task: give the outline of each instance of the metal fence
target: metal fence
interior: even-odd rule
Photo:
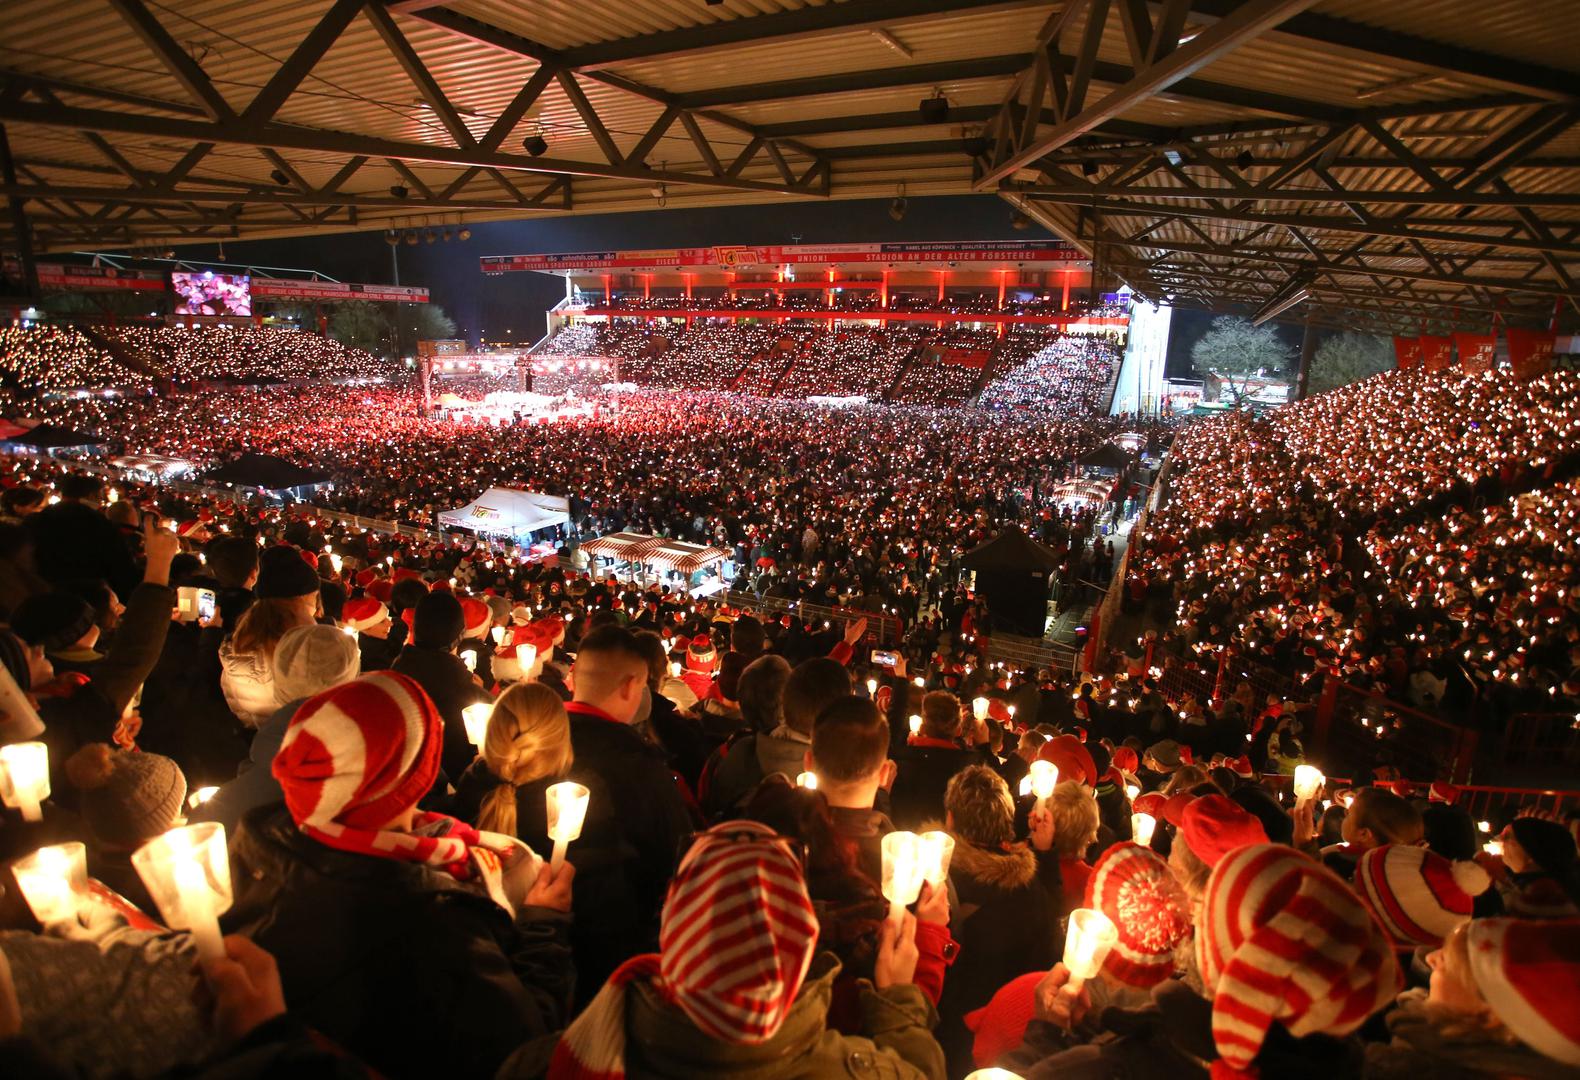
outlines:
[[[1518,712],[1509,717],[1496,751],[1501,764],[1575,767],[1580,764],[1580,715],[1564,712]]]
[[[1469,782],[1480,735],[1475,729],[1454,724],[1380,695],[1331,678],[1323,688],[1306,755],[1322,762],[1324,769],[1369,777],[1378,766],[1393,766],[1405,777],[1446,778],[1455,783]]]
[[[864,641],[880,645],[899,644],[901,637],[900,621],[896,615],[844,607],[838,607],[768,596],[761,597],[749,591],[731,590],[724,594],[724,602],[733,607],[775,617],[786,614],[813,622],[822,621],[831,627],[836,624],[844,626],[861,619],[867,619],[867,633]]]
[[[996,633],[986,638],[985,651],[988,661],[1005,663],[1019,668],[1048,669],[1058,672],[1074,673],[1079,654],[1074,648],[1044,639]]]

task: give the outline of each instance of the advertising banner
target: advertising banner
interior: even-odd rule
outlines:
[[[1539,377],[1552,369],[1556,333],[1551,331],[1536,331],[1513,328],[1506,328],[1510,361],[1516,379],[1523,381]]]
[[[1484,335],[1456,332],[1454,338],[1458,351],[1460,367],[1468,373],[1477,374],[1491,370],[1494,362],[1496,343],[1496,334]]]
[[[1437,372],[1448,370],[1453,364],[1453,343],[1452,338],[1422,335],[1418,339],[1420,345],[1422,362],[1426,370]]]
[[[1394,336],[1393,341],[1398,370],[1409,370],[1418,366],[1421,360],[1421,344],[1419,338]]]
[[[765,266],[840,263],[926,264],[1079,261],[1086,257],[1074,247],[1054,241],[987,241],[963,242],[800,245],[729,245],[693,248],[537,254],[481,257],[480,266],[485,274],[525,271],[553,272],[650,267],[700,267],[739,268]]]
[[[255,298],[277,300],[336,301],[358,300],[427,303],[429,299],[429,289],[421,287],[335,282],[307,279],[257,278],[252,278],[252,294]]]
[[[36,268],[40,288],[72,291],[87,290],[137,291],[163,292],[166,287],[165,275],[157,271],[41,263]]]

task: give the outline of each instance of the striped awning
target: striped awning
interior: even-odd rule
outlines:
[[[625,561],[632,561],[641,557],[641,550],[666,542],[662,538],[635,532],[616,532],[582,543],[580,548],[589,554],[606,556]]]
[[[661,545],[652,548],[641,555],[642,561],[668,566],[678,572],[688,574],[730,557],[730,552],[725,549],[676,541],[664,541]]]

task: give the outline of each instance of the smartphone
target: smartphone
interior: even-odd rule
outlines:
[[[870,660],[873,665],[890,668],[894,667],[898,661],[899,655],[896,651],[873,649],[870,655]]]
[[[199,620],[205,622],[210,621],[215,617],[217,610],[217,598],[214,590],[205,588],[196,589],[196,598],[197,616]]]

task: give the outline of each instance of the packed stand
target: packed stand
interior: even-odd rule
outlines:
[[[1243,755],[1192,759],[1177,740],[1151,738],[1054,673],[986,666],[972,646],[969,611],[872,664],[865,619],[765,618],[649,585],[398,537],[334,537],[311,515],[102,483],[52,467],[8,476],[3,531],[1,788],[0,1071],[7,1076],[393,1077],[885,1076],[942,1080],[993,1067],[1021,1077],[1572,1076],[1580,1064],[1580,872],[1572,819],[1539,813],[1500,816],[1486,845],[1449,784],[1413,794],[1314,775],[1267,777]]]
[[[1090,415],[1106,410],[1123,351],[1115,339],[1107,335],[1045,334],[1012,333],[995,359],[995,374],[984,388],[978,402],[985,407],[1052,408],[1068,411],[1073,415]]]
[[[0,327],[0,381],[6,388],[27,394],[73,390],[145,386],[150,382],[148,374],[131,369],[117,359],[103,343],[77,328],[49,326],[15,327]]]

